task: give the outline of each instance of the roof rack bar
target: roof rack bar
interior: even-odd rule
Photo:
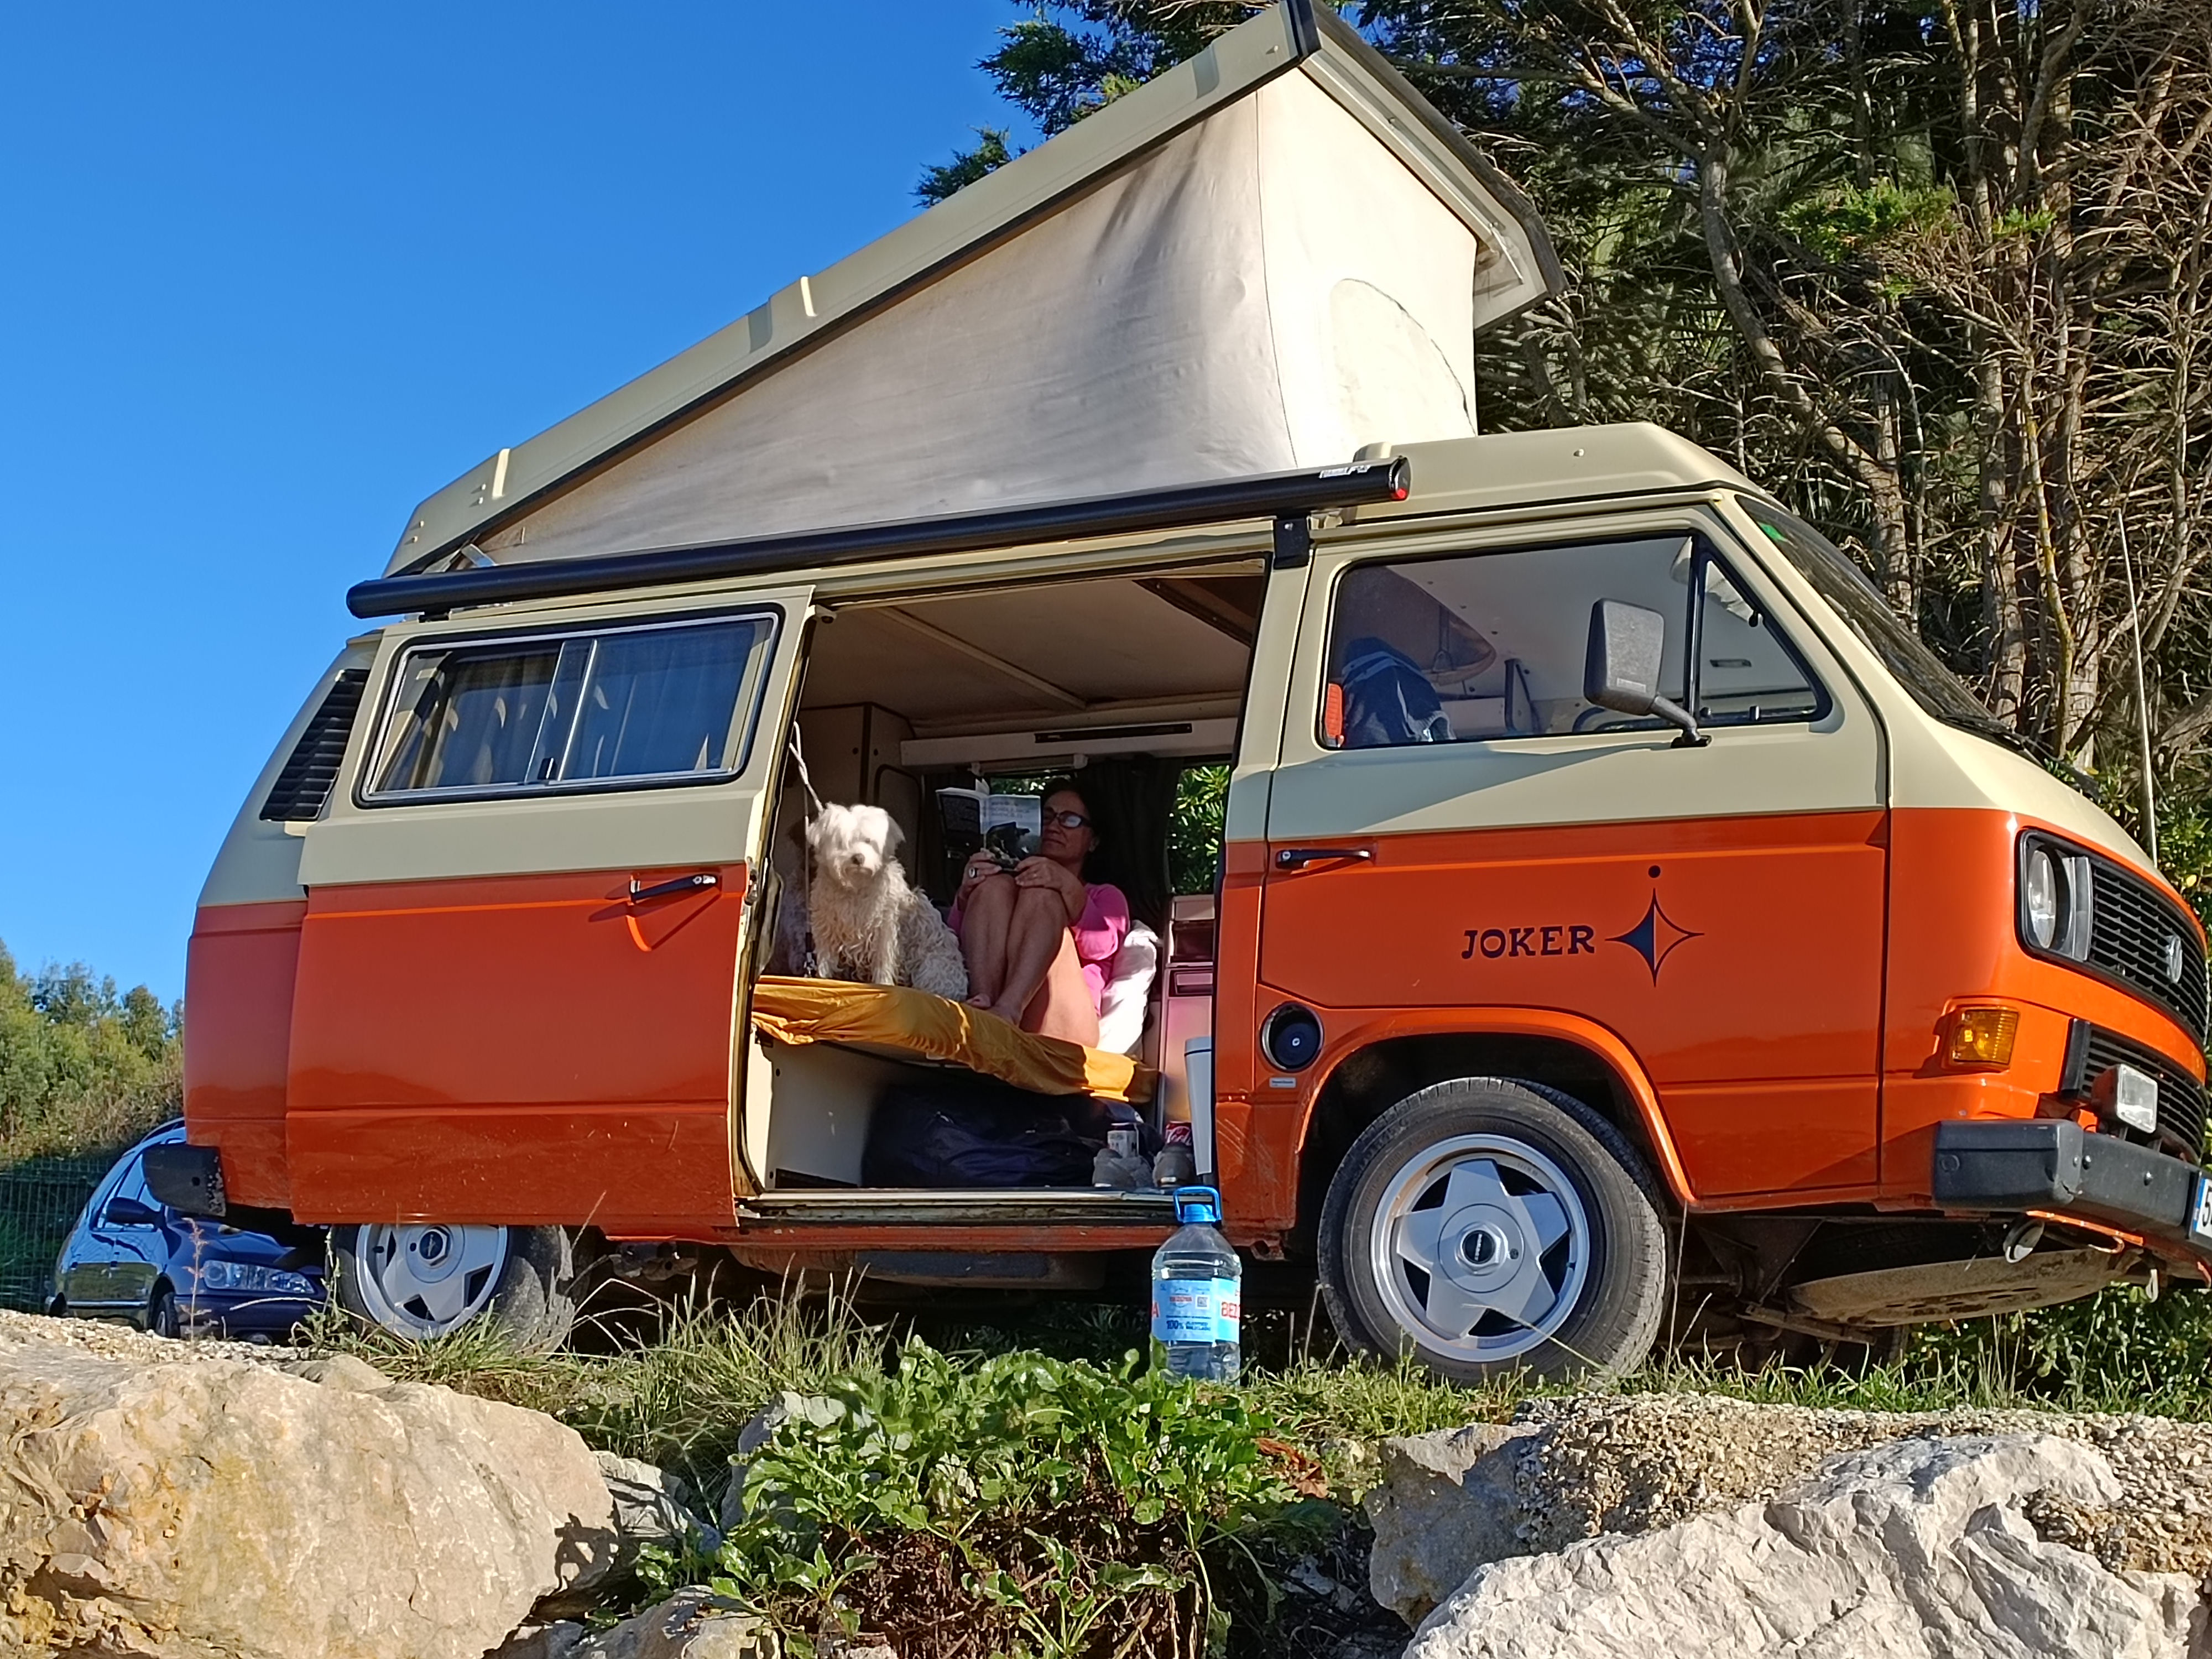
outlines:
[[[859,526],[721,544],[377,579],[359,583],[348,591],[348,609],[359,618],[415,612],[442,615],[458,608],[763,574],[799,568],[1014,546],[1033,542],[1085,539],[1259,518],[1275,520],[1405,498],[1410,494],[1410,462],[1399,458],[976,514]]]

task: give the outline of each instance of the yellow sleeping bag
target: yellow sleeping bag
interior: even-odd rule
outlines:
[[[755,1028],[775,1041],[791,1044],[824,1042],[904,1058],[923,1059],[958,1066],[1033,1092],[1049,1095],[1085,1095],[1129,1103],[1150,1099],[1157,1074],[1127,1056],[1099,1051],[1063,1040],[1030,1034],[979,1008],[907,988],[826,980],[764,975],[755,983],[750,1015]]]

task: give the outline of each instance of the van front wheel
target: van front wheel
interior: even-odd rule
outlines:
[[[1369,1126],[1352,1146],[1329,1186],[1319,1232],[1322,1295],[1338,1331],[1352,1346],[1388,1356],[1407,1352],[1453,1380],[1476,1381],[1516,1370],[1553,1377],[1620,1374],[1639,1364],[1656,1340],[1667,1291],[1667,1244],[1656,1183],[1617,1128],[1583,1103],[1538,1084],[1479,1077],[1440,1083],[1404,1099]]]
[[[444,1336],[479,1318],[486,1318],[510,1341],[524,1350],[550,1350],[566,1339],[574,1322],[573,1249],[563,1228],[434,1224],[380,1224],[341,1226],[332,1230],[333,1294],[339,1307],[359,1322],[416,1341]]]

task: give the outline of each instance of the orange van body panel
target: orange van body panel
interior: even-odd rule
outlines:
[[[1235,974],[1218,981],[1217,1143],[1232,1235],[1268,1237],[1295,1224],[1300,1150],[1315,1100],[1342,1060],[1391,1036],[1465,1033],[1557,1036],[1603,1057],[1630,1093],[1675,1199],[1708,1212],[1851,1200],[1928,1207],[1936,1121],[2077,1111],[2057,1097],[2070,1022],[2078,1017],[2154,1048],[2202,1080],[2205,1058],[2183,1027],[2154,1006],[2094,975],[2029,956],[2014,939],[2012,847],[2028,820],[1985,809],[1897,811],[1358,837],[1341,842],[1373,856],[1279,878],[1268,871],[1272,848],[1247,842],[1228,849],[1223,949],[1256,955],[1264,979],[1234,1015]],[[1609,865],[1642,861],[1657,908],[1646,956],[1613,927],[1549,920],[1591,908]],[[1943,1064],[1941,1048],[1959,1009],[1995,1002],[2021,1013],[2012,1063],[1999,1071],[1961,1071]],[[1327,1038],[1320,1061],[1275,1086],[1256,1038],[1268,1009],[1293,1000],[1318,1013]],[[1821,929],[1819,978],[1757,959],[1758,941],[1805,930],[1813,881],[1824,901],[1889,925]],[[1754,971],[1661,994],[1701,940],[1751,954]],[[1505,1001],[1499,980],[1534,968],[1553,973],[1553,1006]]]
[[[1363,836],[1346,842],[1373,856],[1267,876],[1259,965],[1263,983],[1324,1013],[1330,1057],[1348,1010],[1369,1008],[1401,1017],[1400,1030],[1492,1030],[1491,1011],[1540,1009],[1601,1024],[1650,1081],[1686,1187],[1700,1199],[1782,1192],[1816,1201],[1872,1191],[1876,1177],[1887,813],[1866,811]]]
[[[1552,1010],[1509,1007],[1441,1008],[1391,1011],[1315,1008],[1330,1040],[1321,1062],[1297,1079],[1295,1091],[1266,1087],[1249,1096],[1217,1102],[1217,1152],[1227,1210],[1226,1231],[1234,1243],[1287,1232],[1297,1223],[1301,1151],[1315,1106],[1338,1065],[1363,1049],[1401,1036],[1472,1033],[1537,1036],[1568,1042],[1590,1051],[1620,1077],[1655,1151],[1660,1175],[1679,1202],[1694,1200],[1657,1096],[1637,1058],[1616,1034],[1586,1018]],[[1270,1006],[1285,998],[1262,987],[1261,1000]]]
[[[1269,849],[1263,842],[1231,842],[1224,847],[1222,888],[1216,923],[1217,967],[1214,995],[1214,1087],[1218,1101],[1246,1096],[1255,1087],[1257,1058],[1256,1035],[1261,1019],[1258,995],[1261,900]]]
[[[2029,955],[2017,942],[2013,872],[2015,840],[2023,829],[2045,829],[2062,837],[2064,832],[2009,813],[1968,809],[1917,809],[1893,815],[1895,939],[1889,966],[1884,1071],[1890,1076],[1916,1076],[1934,1054],[1940,1018],[1951,1002],[1976,996],[2029,1003],[2085,1018],[2156,1048],[2201,1079],[2204,1074],[2203,1055],[2189,1031],[2155,1005],[2091,973]],[[2191,915],[2186,902],[2154,872],[2130,863],[2132,872],[2154,883],[2185,917]]]
[[[194,1142],[220,1147],[228,1195],[240,1204],[282,1209],[290,1203],[284,1139],[287,1074],[294,989],[305,900],[201,907],[188,947],[185,1000],[191,1016],[184,1061],[184,1099]]]
[[[2187,1030],[2158,1006],[2093,974],[2029,955],[2017,942],[2013,863],[2017,836],[2025,829],[2059,830],[2019,816],[1986,810],[1921,809],[1895,814],[1893,944],[1888,967],[1884,1051],[1883,1194],[1897,1204],[1929,1201],[1936,1124],[1945,1120],[2069,1111],[2051,1097],[2059,1085],[2069,1025],[2076,1017],[2153,1048],[2201,1082],[2205,1075],[2204,1054]],[[2002,1072],[1960,1073],[1940,1063],[1950,1015],[1968,1003],[2002,1004],[2021,1011],[2013,1062]],[[2190,908],[2154,872],[2131,864],[2135,872],[2157,882],[2185,916]]]
[[[1988,810],[1906,809],[1357,837],[1372,859],[1275,872],[1269,844],[1239,841],[1225,848],[1216,967],[1216,1146],[1231,1238],[1264,1249],[1297,1226],[1302,1150],[1316,1103],[1339,1065],[1364,1048],[1401,1036],[1463,1033],[1549,1036],[1587,1049],[1618,1076],[1674,1200],[1702,1212],[1845,1201],[1927,1208],[1935,1125],[1948,1119],[2075,1112],[2057,1096],[2070,1020],[2081,1018],[2150,1047],[2202,1079],[2204,1055],[2174,1019],[2116,984],[2027,954],[2014,939],[2012,853],[2025,819]],[[319,1222],[418,1219],[596,1225],[613,1237],[757,1240],[793,1249],[1101,1249],[1149,1245],[1150,1231],[1085,1226],[820,1228],[738,1219],[731,1140],[731,1033],[747,871],[723,866],[719,888],[633,907],[628,888],[688,871],[595,872],[318,889],[307,902],[205,907],[191,942],[186,1094],[195,1141],[220,1146],[232,1197]],[[1942,1043],[1960,1008],[1995,1001],[2021,1013],[2012,1062],[2000,1070],[1960,1071],[1942,1062]],[[1326,1036],[1320,1060],[1295,1078],[1279,1075],[1257,1045],[1266,1012],[1290,1000],[1315,1009]]]
[[[628,888],[690,872],[655,871],[542,874],[321,888],[311,894],[301,935],[291,1028],[285,1142],[295,1213],[310,1221],[559,1222],[678,1236],[734,1226],[734,1175],[730,1141],[731,1032],[746,872],[739,863],[719,868],[720,886],[632,906]]]

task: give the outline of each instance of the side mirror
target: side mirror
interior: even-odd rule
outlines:
[[[128,1226],[152,1226],[160,1224],[162,1218],[160,1212],[135,1199],[118,1196],[110,1202],[103,1214],[103,1221],[110,1225]]]
[[[1598,707],[1635,716],[1656,715],[1682,730],[1678,746],[1708,743],[1690,712],[1658,693],[1666,635],[1662,614],[1620,600],[1600,599],[1592,605],[1584,683],[1584,698]]]

